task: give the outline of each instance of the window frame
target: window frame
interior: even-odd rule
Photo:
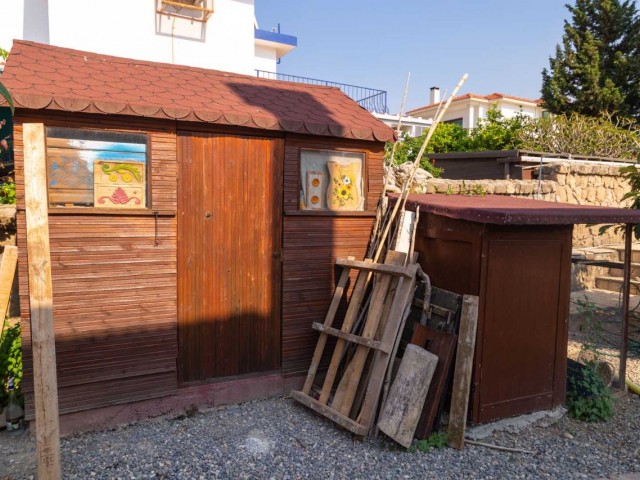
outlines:
[[[102,214],[111,215],[115,214],[122,215],[156,215],[153,209],[152,165],[151,144],[151,137],[148,131],[144,130],[108,129],[93,127],[85,127],[72,124],[68,124],[58,122],[45,124],[45,155],[47,182],[47,200],[48,210],[50,214]],[[145,135],[145,146],[146,206],[135,208],[111,208],[97,207],[94,205],[89,206],[75,205],[71,206],[57,205],[52,205],[50,202],[49,190],[48,163],[48,130],[53,128],[102,133],[116,134]]]
[[[292,212],[288,212],[288,214],[299,215],[338,216],[370,216],[376,214],[368,211],[369,204],[368,200],[369,188],[368,168],[369,160],[369,153],[366,149],[360,148],[353,148],[338,146],[332,148],[325,145],[319,146],[312,144],[307,145],[302,145],[298,146],[297,165],[296,169],[297,175],[297,187],[296,191],[297,197],[297,208]],[[362,183],[362,190],[361,194],[363,199],[362,210],[331,210],[327,208],[321,209],[304,209],[300,207],[300,196],[302,189],[302,159],[303,151],[312,151],[334,153],[332,152],[349,153],[362,155],[362,169],[361,173]]]

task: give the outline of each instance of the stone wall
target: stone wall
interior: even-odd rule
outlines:
[[[491,194],[530,198],[583,205],[593,205],[617,207],[629,205],[630,201],[622,202],[622,198],[629,190],[629,185],[619,174],[619,167],[585,162],[558,162],[543,166],[543,179],[540,183],[536,180],[462,180],[434,179],[426,171],[419,169],[412,189],[413,193],[435,193],[481,195]],[[576,225],[574,229],[574,247],[596,247],[605,245],[622,243],[622,236],[613,229],[608,230],[603,236],[599,234],[599,226]],[[410,168],[409,163],[387,170],[387,181],[388,189],[398,191]]]

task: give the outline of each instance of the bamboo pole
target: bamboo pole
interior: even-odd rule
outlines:
[[[411,73],[409,72],[406,80],[404,92],[400,110],[398,116],[398,123],[396,133],[399,140],[401,131],[402,118],[404,114],[404,110],[410,81]],[[398,140],[393,144],[392,151],[390,157],[390,164],[394,164],[393,163],[398,142]],[[382,194],[382,198],[384,198],[386,193],[386,187],[387,185],[385,180],[383,187]]]
[[[394,221],[401,204],[405,203],[410,191],[410,186],[413,181],[417,168],[435,129],[450,105],[453,99],[469,76],[465,73],[460,80],[452,92],[444,106],[439,112],[429,129],[428,133],[414,162],[411,174],[405,182],[401,191],[400,196],[393,209],[384,228],[376,251],[373,258],[373,262],[377,262],[384,247],[390,228]]]

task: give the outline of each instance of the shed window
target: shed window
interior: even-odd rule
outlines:
[[[147,208],[147,135],[51,127],[47,130],[47,167],[49,200],[50,206],[83,206],[101,208],[115,208],[120,209]]]
[[[306,210],[355,211],[360,211],[364,209],[363,177],[364,153],[323,150],[311,150],[303,149],[301,153],[301,175],[300,208]]]

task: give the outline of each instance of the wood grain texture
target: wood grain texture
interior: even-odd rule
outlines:
[[[4,247],[0,264],[0,321],[4,322],[5,317],[7,313],[8,308],[17,265],[18,255],[18,250],[16,246],[8,245]]]
[[[435,370],[416,431],[415,436],[420,439],[427,439],[431,433],[439,411],[442,407],[450,374],[458,338],[455,334],[430,328],[417,323],[410,343],[425,348],[430,352],[437,356],[439,360]]]
[[[282,373],[307,373],[319,336],[310,329],[313,322],[323,323],[341,272],[335,265],[336,259],[350,256],[360,260],[364,258],[382,188],[384,144],[380,143],[317,138],[311,139],[298,135],[288,135],[286,139],[284,165],[284,192],[283,257],[282,342]],[[333,212],[299,211],[300,171],[300,152],[301,148],[332,149],[362,152],[366,154],[363,183],[368,192],[365,203],[365,212]],[[343,318],[346,308],[346,300],[350,297],[358,272],[352,271],[337,317]]]
[[[178,272],[180,377],[182,382],[195,382],[214,378],[279,369],[280,365],[281,327],[280,309],[281,259],[282,140],[267,138],[188,132],[179,132],[180,178],[178,216]]]
[[[389,391],[386,401],[381,410],[378,426],[382,432],[406,448],[410,447],[417,427],[424,404],[438,360],[437,356],[415,345],[409,344],[406,349],[394,381]]]
[[[68,413],[176,393],[177,321],[176,278],[176,199],[177,173],[175,132],[165,124],[90,116],[50,114],[39,116],[17,115],[15,126],[16,187],[18,200],[18,217],[19,277],[24,367],[25,414],[28,420],[34,417],[32,343],[30,326],[26,239],[22,126],[25,121],[42,120],[49,126],[66,126],[76,128],[103,128],[116,131],[148,132],[150,207],[164,211],[156,223],[151,208],[144,217],[137,212],[112,214],[93,214],[93,209],[73,208],[67,216],[57,207],[55,215],[49,215],[49,229],[54,305],[59,401],[60,413]]]
[[[33,374],[37,428],[36,435],[37,469],[39,479],[61,479],[61,468],[58,399],[52,286],[48,220],[48,201],[47,190],[45,133],[43,124],[25,124],[23,133],[24,155],[26,219],[31,322],[32,328]]]
[[[449,446],[459,449],[464,448],[464,436],[466,425],[472,371],[477,329],[479,297],[471,295],[464,295],[461,316],[460,326],[453,381],[452,396],[447,436]]]

